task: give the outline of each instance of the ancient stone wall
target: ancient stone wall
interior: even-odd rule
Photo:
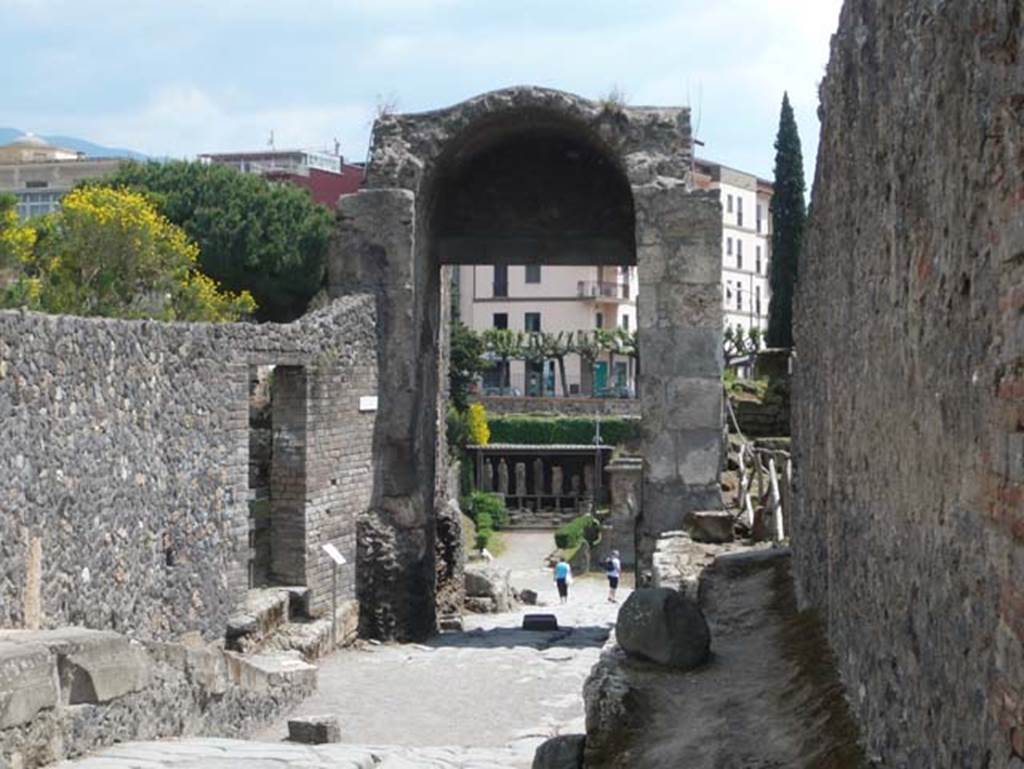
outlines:
[[[366,297],[349,297],[292,325],[201,325],[86,319],[15,312],[0,313],[0,600],[0,627],[51,627],[68,624],[112,629],[150,639],[168,639],[196,629],[209,638],[222,635],[229,613],[240,604],[248,586],[249,536],[249,367],[272,364],[303,370],[305,406],[301,407],[304,501],[293,526],[304,533],[293,547],[291,560],[304,566],[290,576],[311,587],[316,611],[329,605],[330,571],[319,545],[330,540],[349,558],[341,576],[343,598],[354,597],[355,518],[368,505],[372,479],[371,444],[375,413],[359,411],[359,397],[376,393],[375,327],[373,301]]]
[[[812,222],[799,268],[793,422],[795,456],[794,567],[803,603],[821,609],[870,752],[884,767],[1024,767],[1024,289],[1024,25],[1020,0],[884,0],[847,0],[821,92],[823,126],[813,198]]]

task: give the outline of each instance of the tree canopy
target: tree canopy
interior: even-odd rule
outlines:
[[[307,191],[288,184],[277,183],[221,165],[179,161],[164,163],[126,163],[102,183],[125,186],[148,193],[167,220],[181,227],[199,247],[199,263],[203,272],[231,291],[249,291],[257,302],[257,320],[287,322],[300,316],[323,284],[327,251],[332,231],[332,217],[326,209],[313,202]]]
[[[198,248],[180,228],[167,221],[141,193],[106,187],[77,188],[64,197],[60,210],[32,222],[31,243],[20,251],[14,276],[0,292],[0,306],[20,307],[52,313],[129,318],[149,317],[164,320],[221,321],[236,320],[251,313],[256,306],[248,293],[221,292],[215,281],[197,270]]]
[[[784,94],[775,146],[774,192],[770,207],[772,222],[772,250],[769,272],[770,298],[767,343],[769,347],[792,347],[792,306],[797,274],[797,263],[801,247],[806,219],[805,182],[801,144],[793,111],[788,98],[788,94]]]

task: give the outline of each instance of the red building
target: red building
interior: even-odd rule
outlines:
[[[308,189],[315,202],[333,208],[340,195],[357,191],[363,183],[364,165],[346,163],[341,155],[324,152],[300,150],[268,150],[266,151],[204,154],[199,156],[200,162],[226,165],[236,168],[244,173],[254,173],[273,179],[287,182]]]

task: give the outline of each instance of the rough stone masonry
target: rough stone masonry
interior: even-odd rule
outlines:
[[[283,578],[311,588],[314,614],[330,606],[330,567],[319,545],[331,541],[349,558],[340,576],[342,601],[354,597],[356,518],[369,505],[375,413],[359,411],[359,397],[376,393],[375,319],[372,298],[352,296],[290,325],[172,324],[0,312],[0,612],[0,627],[50,628],[70,624],[121,631],[143,639],[171,640],[196,630],[208,639],[222,638],[229,615],[243,603],[248,585],[249,371],[253,365],[278,364],[277,390],[285,404],[276,416],[276,441],[291,452],[286,470],[275,477],[280,505],[272,523]]]
[[[821,610],[870,753],[885,767],[1024,767],[1024,214],[1024,5],[1018,0],[847,0],[821,92],[822,132],[809,233],[800,265],[796,305],[794,565],[803,603]]]
[[[373,505],[362,526],[360,540],[360,596],[363,633],[386,638],[419,638],[434,631],[436,513],[444,478],[443,395],[448,281],[441,278],[450,264],[637,264],[642,294],[638,327],[643,360],[641,382],[646,467],[639,538],[641,559],[650,559],[658,533],[683,527],[688,512],[721,506],[717,476],[722,447],[720,209],[717,193],[692,192],[689,175],[693,151],[688,109],[629,107],[612,102],[593,102],[568,93],[532,87],[518,87],[484,94],[447,109],[418,114],[381,116],[374,126],[365,190],[340,199],[338,247],[329,265],[330,292],[366,291],[378,296],[381,409],[374,448],[378,461]]]

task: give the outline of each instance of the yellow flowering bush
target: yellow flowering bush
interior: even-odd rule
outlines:
[[[479,403],[473,403],[468,406],[466,421],[469,438],[469,443],[482,446],[488,444],[490,439],[490,430],[487,419],[486,411],[483,405]]]
[[[182,229],[170,223],[143,194],[122,188],[94,186],[77,188],[64,197],[60,210],[37,221],[33,245],[21,257],[21,275],[0,297],[1,303],[54,313],[131,318],[149,317],[163,320],[234,321],[252,313],[256,306],[249,292],[233,293],[221,291],[214,281],[197,270],[199,250]]]

